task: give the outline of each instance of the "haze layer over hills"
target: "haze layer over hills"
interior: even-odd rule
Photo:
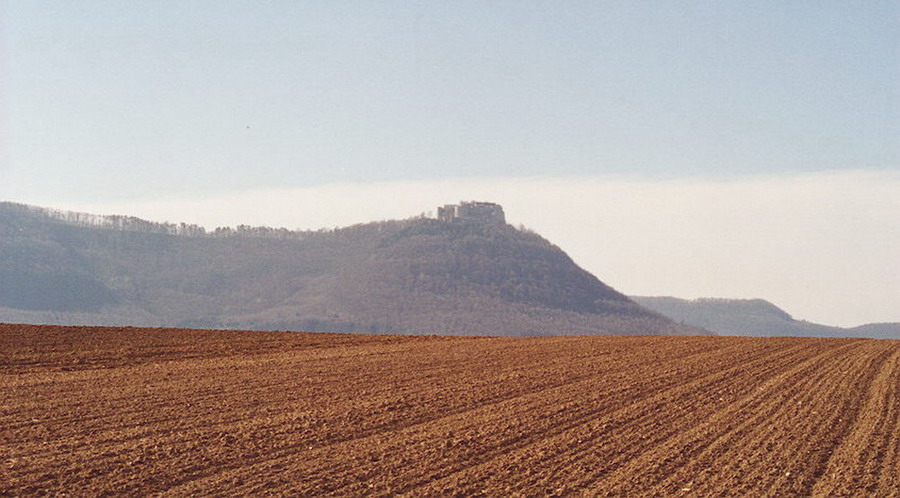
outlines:
[[[661,334],[698,333],[697,328],[681,325],[644,308],[577,266],[562,250],[532,232],[516,229],[499,219],[466,219],[445,211],[441,220],[421,218],[363,224],[341,229],[304,232],[245,226],[208,232],[197,226],[154,223],[123,216],[108,217],[51,211],[17,204],[0,203],[0,321],[57,324],[90,324],[392,333],[425,333],[487,335],[615,334],[620,333]]]
[[[794,319],[790,314],[767,301],[760,299],[720,299],[712,298],[688,300],[671,297],[653,297],[631,296],[631,300],[682,323],[706,329],[721,335],[756,336],[831,337],[866,337],[890,339],[900,339],[900,323],[885,323],[869,324],[851,328],[845,328],[823,325]]]

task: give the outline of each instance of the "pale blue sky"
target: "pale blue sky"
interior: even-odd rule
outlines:
[[[728,177],[771,173],[900,168],[900,5],[897,1],[721,2],[432,2],[55,1],[2,1],[2,114],[0,198],[70,201],[172,197],[260,188],[337,183],[471,177],[633,175],[655,177],[709,176]]]
[[[414,215],[443,203],[474,199],[504,202],[509,220],[536,228],[606,282],[628,294],[769,298],[800,318],[851,326],[867,321],[900,321],[900,32],[900,1],[888,1],[527,2],[476,1],[466,2],[0,0],[0,200],[166,221],[317,228]]]

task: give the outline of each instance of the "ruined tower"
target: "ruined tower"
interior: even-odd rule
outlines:
[[[505,215],[503,209],[499,204],[487,202],[478,202],[474,201],[468,202],[465,201],[458,204],[450,204],[438,207],[438,219],[444,221],[464,220],[488,223],[505,224]]]

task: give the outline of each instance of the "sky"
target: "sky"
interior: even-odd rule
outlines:
[[[82,1],[0,0],[0,199],[53,207],[214,225],[243,223],[300,228],[336,226],[433,211],[438,204],[473,199],[503,202],[510,221],[533,228],[572,255],[575,261],[615,288],[631,294],[769,299],[799,318],[838,326],[900,319],[900,9],[897,1],[741,2],[508,2]]]

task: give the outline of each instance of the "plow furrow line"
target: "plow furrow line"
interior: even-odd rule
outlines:
[[[519,469],[541,469],[541,479],[553,479],[572,462],[583,458],[585,454],[595,451],[597,442],[609,440],[616,437],[616,433],[631,426],[660,416],[663,406],[682,392],[698,392],[710,386],[728,386],[735,370],[733,357],[725,356],[730,361],[719,366],[722,370],[713,367],[715,360],[708,358],[698,376],[687,382],[684,377],[676,377],[678,381],[667,384],[650,383],[656,388],[641,392],[629,390],[622,393],[623,402],[618,405],[606,402],[607,409],[593,412],[587,417],[582,417],[577,424],[567,424],[564,428],[554,424],[554,430],[541,433],[542,437],[521,448],[501,448],[497,453],[508,466],[505,470],[496,468],[503,464],[486,461],[481,475],[500,480],[504,474],[515,473],[522,474]],[[779,362],[779,357],[773,357],[769,350],[757,357],[749,355],[743,361],[766,363],[773,369]],[[520,489],[536,483],[527,475],[518,475],[512,489]],[[475,492],[479,482],[474,476],[480,472],[473,469],[472,475],[467,475],[465,480],[472,484],[464,490]],[[795,353],[803,352],[800,347],[780,353],[791,357]],[[442,483],[434,481],[428,488],[438,488]]]
[[[828,367],[848,364],[843,348],[815,358],[784,374],[770,380],[752,392],[712,414],[696,426],[676,432],[675,436],[622,468],[614,475],[595,485],[612,494],[642,489],[651,492],[654,486],[664,482],[669,483],[660,492],[676,492],[686,488],[701,493],[712,481],[713,477],[703,477],[712,470],[716,478],[734,475],[733,467],[744,468],[743,462],[714,461],[718,455],[737,447],[747,447],[753,433],[763,433],[762,442],[768,442],[767,435],[771,427],[782,427],[789,422],[785,415],[802,403],[805,395],[814,393],[829,381]],[[741,454],[753,455],[753,450],[748,448]],[[761,450],[767,453],[772,448]],[[638,469],[642,471],[638,474],[633,473]]]
[[[363,434],[359,437],[348,440],[334,441],[331,445],[361,444],[367,447],[376,444],[366,440],[374,437],[384,439],[393,438],[396,433],[419,429],[422,433],[431,430],[429,426],[445,419],[459,418],[464,419],[474,411],[489,409],[495,405],[525,398],[534,398],[539,400],[549,392],[563,388],[571,388],[581,393],[582,389],[570,387],[587,381],[582,379],[575,380],[557,385],[549,385],[534,391],[491,401],[473,406],[467,406],[460,410],[425,416],[415,419],[413,424],[400,427],[388,428],[379,433]],[[278,465],[278,461],[293,458],[295,453],[306,449],[305,444],[299,444],[279,452],[270,453],[266,457],[255,463],[251,461],[244,472],[253,473],[253,465]],[[330,480],[334,480],[337,473],[360,469],[359,465],[351,463],[349,458],[336,458],[329,469],[321,468],[307,470],[309,474],[328,475]],[[700,351],[683,358],[670,358],[669,363],[679,363],[691,359],[698,365],[708,362],[707,351]],[[310,454],[310,461],[317,461],[322,465],[332,459],[326,458],[315,460]],[[205,479],[217,477],[212,475],[198,478]],[[769,350],[760,344],[759,349]],[[621,375],[626,378],[625,372],[619,371]],[[627,366],[623,365],[621,369],[627,371]],[[230,472],[238,469],[224,469]],[[342,450],[342,454],[346,454],[348,450]],[[525,410],[535,412],[534,408]],[[328,450],[324,447],[320,452]],[[675,374],[665,374],[671,376]]]
[[[880,368],[866,393],[865,403],[852,425],[851,429],[832,453],[821,476],[812,489],[812,494],[818,496],[851,495],[855,489],[874,493],[877,489],[893,489],[900,493],[900,466],[896,437],[900,432],[900,365],[900,350],[897,350]]]
[[[559,387],[528,395],[534,400],[524,399],[513,400],[519,402],[539,402],[534,406],[510,406],[492,411],[477,417],[470,411],[467,417],[454,416],[452,422],[456,424],[452,429],[455,433],[482,432],[477,438],[479,451],[470,457],[455,462],[443,463],[436,462],[431,468],[440,468],[442,473],[450,472],[462,465],[469,466],[492,459],[499,454],[503,454],[517,447],[527,446],[533,437],[542,438],[581,424],[597,416],[598,412],[611,410],[636,396],[635,388],[662,390],[679,382],[679,371],[673,370],[658,379],[648,378],[647,382],[622,388],[615,395],[610,396],[610,386],[614,391],[620,383],[612,379],[607,387],[595,386],[598,376],[582,383],[563,386],[568,395],[560,394]],[[355,482],[359,479],[351,474],[359,468],[343,460],[335,463],[339,467],[311,469],[310,472],[319,475],[328,475],[332,482],[343,472],[350,472],[346,482]],[[566,396],[570,399],[578,399],[582,408],[579,412],[569,409],[552,411],[559,414],[553,417],[542,416],[529,423],[530,417],[522,414],[536,414],[547,413],[543,405],[549,402],[555,405],[564,404]],[[712,357],[704,356],[695,358],[683,358],[681,362],[693,368],[707,367],[717,361]],[[427,432],[437,430],[422,423],[417,426],[425,436],[405,436],[402,440],[417,437],[418,444],[434,445],[428,439]],[[760,347],[754,354],[767,355],[770,351],[770,347]],[[721,358],[734,358],[730,351],[720,351]],[[430,474],[417,478],[426,481],[441,476]],[[497,412],[517,414],[506,420]],[[404,471],[403,479],[417,479]],[[351,454],[351,449],[343,449],[340,454]],[[592,398],[608,402],[601,404],[591,401]],[[530,423],[538,425],[529,429],[522,429]],[[400,433],[383,437],[400,438]],[[622,379],[635,375],[633,371]],[[565,419],[558,419],[559,415],[565,415]],[[402,454],[402,446],[396,451]],[[670,384],[662,383],[666,378]],[[401,488],[394,491],[400,491],[407,488]],[[702,375],[703,369],[697,372]]]

